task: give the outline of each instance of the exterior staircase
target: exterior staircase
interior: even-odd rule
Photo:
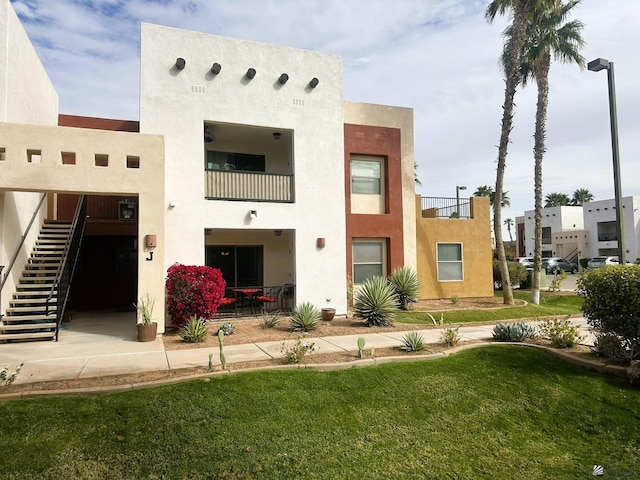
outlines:
[[[20,278],[12,299],[0,323],[0,341],[28,341],[54,339],[57,335],[57,291],[54,287],[60,266],[64,256],[64,251],[71,232],[71,223],[47,223],[42,226],[39,236]]]

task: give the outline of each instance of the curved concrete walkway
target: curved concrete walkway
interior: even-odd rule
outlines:
[[[6,366],[13,368],[21,363],[24,364],[15,384],[130,374],[153,371],[165,371],[196,367],[208,367],[209,355],[213,354],[214,365],[220,365],[218,348],[196,348],[166,351],[161,338],[151,342],[137,342],[135,338],[135,320],[131,319],[131,313],[118,313],[91,318],[90,328],[83,328],[81,322],[74,321],[73,329],[61,331],[58,342],[17,343],[0,345],[0,369]],[[309,337],[308,341],[315,342],[316,353],[326,353],[357,350],[357,339],[364,336],[367,349],[399,347],[406,332],[394,332],[339,336]],[[224,346],[227,364],[282,358],[281,349],[282,341]],[[459,333],[461,340],[487,341],[492,339],[493,325],[460,326]],[[439,343],[443,329],[418,330],[423,336],[426,343]],[[571,321],[581,326],[585,337],[583,343],[592,344],[593,338],[583,317]]]

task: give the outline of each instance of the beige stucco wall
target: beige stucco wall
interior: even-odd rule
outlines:
[[[489,197],[471,197],[471,219],[429,218],[421,218],[421,200],[420,196],[415,196],[417,234],[417,271],[422,284],[421,299],[462,297],[488,297],[493,295],[492,256]],[[437,265],[436,244],[443,243],[463,243],[463,281],[438,282],[437,277]]]
[[[163,331],[164,293],[164,252],[165,248],[164,229],[165,198],[164,193],[164,150],[162,137],[154,135],[63,127],[0,123],[0,138],[6,149],[6,160],[0,163],[0,191],[6,190],[138,196],[139,206],[138,235],[139,239],[138,272],[138,295],[148,293],[156,299],[155,315],[160,325],[159,332]],[[150,250],[144,246],[144,237],[149,234],[157,234],[157,244],[152,261],[146,260]],[[42,151],[42,164],[27,163],[26,149],[36,149]],[[60,154],[64,151],[76,153],[76,165],[63,165]],[[95,167],[95,154],[105,154],[109,156],[109,167]],[[140,167],[136,169],[126,167],[126,155],[140,157]]]
[[[403,216],[404,264],[413,268],[417,268],[416,235],[416,228],[415,217],[416,213],[415,194],[414,168],[415,163],[414,148],[413,109],[402,107],[353,102],[345,101],[344,106],[344,119],[345,123],[395,128],[401,129],[402,181],[402,192],[389,192],[390,195],[402,194]]]
[[[204,228],[212,228],[216,232],[231,230],[245,233],[244,244],[251,241],[258,230],[272,235],[274,228],[291,232],[294,245],[292,251],[297,298],[323,307],[329,297],[338,314],[346,314],[346,248],[345,244],[346,226],[345,209],[342,74],[342,59],[336,56],[147,24],[143,24],[141,31],[141,106],[140,128],[142,132],[161,134],[166,138],[166,200],[176,205],[167,212],[165,231],[167,239],[166,267],[176,262],[199,265],[204,264]],[[295,203],[210,200],[204,199],[204,178],[203,125],[205,121],[262,128],[270,139],[272,131],[291,132],[293,139],[292,165],[295,189]],[[213,62],[221,63],[222,69],[218,76],[209,72]],[[184,70],[174,68],[178,56],[187,60]],[[283,73],[289,74],[289,81],[281,86],[276,79]],[[250,66],[258,72],[250,81],[244,75]],[[326,248],[318,249],[316,240],[319,236],[326,239]],[[314,76],[320,81],[314,90],[307,85]],[[257,218],[249,219],[249,210],[258,210]]]

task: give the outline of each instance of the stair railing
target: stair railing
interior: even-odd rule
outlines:
[[[26,228],[25,232],[22,236],[20,243],[15,252],[8,266],[6,273],[2,277],[2,272],[5,266],[0,266],[0,318],[2,317],[1,298],[2,298],[1,293],[4,286],[24,244],[26,239],[42,205],[47,195],[45,192],[40,199],[33,213],[30,221]]]
[[[63,320],[71,282],[79,254],[82,239],[86,222],[87,202],[87,196],[81,195],[79,199],[75,214],[70,229],[69,236],[63,250],[63,255],[52,286],[49,295],[46,300],[46,306],[45,315],[50,316],[50,305],[56,296],[56,322],[55,339],[57,342],[60,326]]]

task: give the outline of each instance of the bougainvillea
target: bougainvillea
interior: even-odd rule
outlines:
[[[169,267],[166,281],[168,313],[172,316],[172,324],[179,327],[186,323],[192,317],[209,319],[214,316],[224,296],[226,284],[219,269],[206,266],[188,266],[177,263]]]

